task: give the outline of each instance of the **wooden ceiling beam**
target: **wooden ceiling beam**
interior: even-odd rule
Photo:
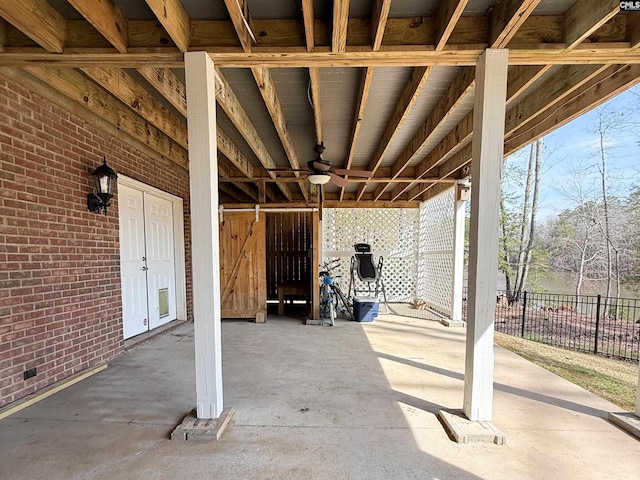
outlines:
[[[491,24],[489,44],[493,48],[504,48],[516,34],[518,30],[530,16],[541,0],[504,0],[497,3],[490,15],[490,26]]]
[[[316,143],[319,144],[323,142],[322,121],[322,115],[320,97],[320,77],[318,68],[310,66],[308,69],[309,75],[309,86],[311,99],[311,103],[314,115],[314,121],[316,136]],[[315,47],[315,38],[313,0],[302,0],[302,6],[306,48],[307,52],[313,52]]]
[[[426,83],[432,68],[430,67],[420,67],[414,69],[409,80],[405,85],[400,95],[383,133],[373,154],[367,169],[375,173],[379,167],[388,149],[398,133],[401,125],[406,119],[411,109],[417,100],[419,95]],[[360,199],[364,193],[366,188],[366,183],[358,187],[356,195],[356,199]]]
[[[385,31],[391,4],[391,0],[376,0],[374,6],[371,23],[372,31],[372,47],[375,52],[380,49]]]
[[[509,136],[505,142],[505,155],[512,153],[526,145],[574,119],[620,93],[640,83],[640,65],[612,65],[588,82],[579,90],[566,97],[562,105],[555,108],[550,112],[545,111],[540,113],[530,121],[531,125],[524,125]]]
[[[443,185],[437,185],[432,188],[431,188],[420,198],[420,202],[421,202],[434,198],[439,195],[445,192],[451,188],[453,188],[451,186]]]
[[[377,168],[384,154],[412,106],[414,105],[432,69],[423,67],[415,69],[409,82],[401,95],[400,100],[382,137],[381,141],[387,142],[383,150],[379,144],[374,157],[376,164],[373,172]],[[436,28],[435,33],[435,51],[443,50],[460,18],[468,0],[446,0],[441,2],[434,15]],[[381,184],[374,192],[374,198],[379,197],[387,187]],[[360,198],[366,189],[366,185],[362,185],[357,192],[357,198]],[[413,91],[413,98],[408,102],[400,104],[406,101],[406,93]],[[402,116],[397,114],[402,111]],[[416,79],[420,79],[418,84]],[[390,132],[391,127],[394,131]]]
[[[374,183],[392,182],[405,183],[421,183],[425,184],[436,183],[452,183],[456,181],[454,179],[442,178],[439,177],[416,179],[412,177],[403,177],[405,176],[393,179],[390,177],[376,177],[368,179],[364,178],[350,177],[350,183],[361,183],[367,181]],[[239,183],[256,183],[262,181],[268,183],[282,182],[285,183],[296,183],[307,182],[306,178],[298,177],[282,177],[275,179],[268,177],[257,177],[251,178],[232,176],[227,175],[225,178],[220,180],[221,181]]]
[[[383,50],[376,52],[358,49],[337,55],[330,52],[318,51],[310,53],[300,51],[292,52],[279,52],[223,53],[218,50],[207,49],[217,66],[225,68],[249,68],[259,66],[274,68],[324,67],[413,66],[474,66],[478,57],[484,49],[477,46],[455,46],[447,45],[444,51],[438,52],[428,49]],[[88,66],[100,66],[124,68],[138,68],[148,66],[172,68],[184,68],[183,55],[174,48],[158,49],[129,49],[127,54],[116,53],[103,49],[75,49],[60,54],[44,53],[39,49],[7,47],[0,54],[0,67],[23,67],[32,65],[77,68]],[[575,50],[552,45],[548,48],[523,49],[515,48],[509,50],[509,65],[559,65],[582,64],[640,64],[640,54],[627,43],[599,43],[581,44]]]
[[[216,67],[216,72],[222,83],[226,95],[217,98],[218,103],[232,122],[238,131],[246,141],[258,159],[261,165],[266,169],[274,168],[277,166],[266,147],[255,127],[229,84],[219,68]],[[278,185],[284,196],[289,200],[291,199],[291,193],[289,189],[286,185],[279,183]],[[270,177],[275,178],[275,173],[269,172]]]
[[[247,25],[245,22],[249,21],[245,18],[245,13],[242,8],[245,8],[245,0],[225,0],[225,4],[242,48],[244,52],[250,52],[252,48],[252,43],[251,34]]]
[[[477,46],[484,48],[488,46],[488,21],[486,16],[478,17],[463,16],[458,18],[452,17],[448,24],[443,24],[435,18],[446,4],[442,3],[432,17],[421,17],[418,23],[415,18],[388,18],[380,50],[389,50],[401,48],[430,49],[438,52],[442,48]],[[331,23],[317,17],[309,28],[296,19],[281,19],[251,20],[252,28],[261,33],[252,51],[302,51],[307,44],[306,40],[313,35],[315,48],[331,52]],[[565,48],[565,15],[532,16],[527,19],[507,45],[511,48]],[[232,22],[227,20],[192,20],[190,24],[191,32],[189,49],[207,49],[219,51],[237,52],[240,42]],[[179,49],[164,27],[156,20],[128,20],[128,49]],[[85,20],[67,20],[66,25],[67,34],[64,47],[68,49],[97,48],[111,47],[108,41]],[[592,40],[603,43],[630,42],[628,31],[633,33],[633,12],[621,12],[605,25],[597,28]],[[352,51],[372,49],[372,26],[369,19],[349,19],[346,51]],[[7,29],[8,46],[26,47],[39,45],[10,24]],[[450,34],[448,38],[436,36],[439,27]]]
[[[115,6],[111,0],[68,0],[69,3],[112,45],[121,53],[127,52],[128,44],[128,21],[120,9]]]
[[[191,36],[191,27],[190,18],[179,0],[145,0],[148,5],[171,38],[181,52],[186,52],[189,48]]]
[[[178,118],[167,109],[130,75],[125,70],[112,68],[89,67],[80,70],[86,75],[113,95],[134,112],[139,115],[175,141],[184,148],[188,149],[187,128]]]
[[[473,89],[475,78],[475,68],[466,68],[461,70],[452,82],[409,143],[394,162],[392,168],[392,177],[398,176],[416,157],[424,146],[444,123],[455,109]],[[391,199],[398,198],[407,188],[403,185],[399,185],[391,193]],[[422,161],[416,168],[416,178],[423,176],[427,171]],[[374,193],[374,198],[378,198],[384,192],[384,186],[380,186]]]
[[[620,12],[620,0],[577,0],[564,15],[564,28],[565,34],[564,41],[568,49],[576,46],[585,40],[594,32]]]
[[[65,42],[67,34],[66,29],[66,22],[60,13],[56,10],[45,0],[21,0],[17,1],[6,1],[0,2],[0,16],[1,16],[43,48],[52,53],[62,53],[65,46]]]
[[[627,12],[627,23],[626,28],[627,34],[627,38],[630,43],[631,48],[636,49],[640,46],[640,12]]]
[[[372,68],[365,68],[362,73],[356,106],[356,111],[353,119],[351,131],[349,151],[344,168],[349,169],[351,168],[360,131],[364,114],[368,99],[372,81],[374,69]],[[345,187],[341,187],[340,190],[339,198],[342,199],[345,191]]]
[[[254,67],[252,72],[262,97],[273,123],[290,165],[292,169],[300,169],[300,165],[287,124],[282,107],[281,103],[277,94],[275,84],[267,68],[259,67]],[[308,198],[308,187],[301,185],[302,193],[306,201]],[[295,176],[299,176],[299,172],[295,172]]]
[[[507,111],[505,122],[505,135],[507,136],[535,117],[542,111],[549,111],[553,105],[560,103],[565,98],[581,87],[587,82],[607,68],[607,66],[589,65],[571,65],[563,67],[552,77],[540,83],[515,106]]]
[[[188,157],[186,149],[167,137],[162,131],[135,113],[100,87],[79,72],[72,69],[48,67],[30,67],[26,69],[30,74],[59,91],[60,93],[88,109],[98,116],[125,133],[146,144],[152,149],[186,169],[188,169]]]
[[[448,41],[464,10],[469,0],[442,0],[434,15],[435,33],[435,39],[434,43],[436,51],[442,50]]]
[[[348,22],[349,14],[349,0],[333,0],[333,23],[331,47],[331,51],[334,53],[340,53],[345,52],[347,43]]]
[[[184,117],[187,118],[186,97],[186,88],[184,84],[170,69],[154,67],[143,67],[137,70],[141,75],[148,82]]]

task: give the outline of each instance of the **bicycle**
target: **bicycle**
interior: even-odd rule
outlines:
[[[353,311],[347,298],[342,291],[337,280],[340,277],[331,275],[331,271],[339,267],[339,258],[330,262],[327,262],[321,265],[320,278],[320,315],[324,324],[324,319],[328,319],[330,327],[335,325],[335,319],[338,315],[338,299],[342,304],[344,309],[348,314],[351,319],[354,319]]]

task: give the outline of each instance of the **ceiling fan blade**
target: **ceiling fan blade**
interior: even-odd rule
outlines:
[[[328,171],[331,169],[331,165],[317,161],[314,161],[313,163],[313,167],[318,170],[323,171]]]
[[[370,178],[373,177],[373,172],[365,170],[344,169],[336,168],[334,169],[333,169],[335,173],[341,175],[345,175],[361,177],[366,177]]]
[[[339,187],[343,187],[347,185],[348,181],[342,177],[339,176],[333,173],[329,173],[330,177],[330,182]]]

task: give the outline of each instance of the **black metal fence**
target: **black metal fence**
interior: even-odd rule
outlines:
[[[580,295],[582,296],[524,292],[517,301],[509,301],[514,297],[505,291],[499,291],[496,304],[495,327],[496,331],[564,348],[622,359],[638,361],[640,354],[640,300],[633,299]],[[466,304],[462,311],[466,319]]]

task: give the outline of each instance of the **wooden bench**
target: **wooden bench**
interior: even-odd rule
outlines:
[[[278,296],[279,300],[278,315],[283,316],[284,314],[284,307],[286,299],[294,296],[299,297],[304,297],[308,305],[309,302],[308,291],[308,287],[302,285],[299,284],[295,285],[278,285]]]

